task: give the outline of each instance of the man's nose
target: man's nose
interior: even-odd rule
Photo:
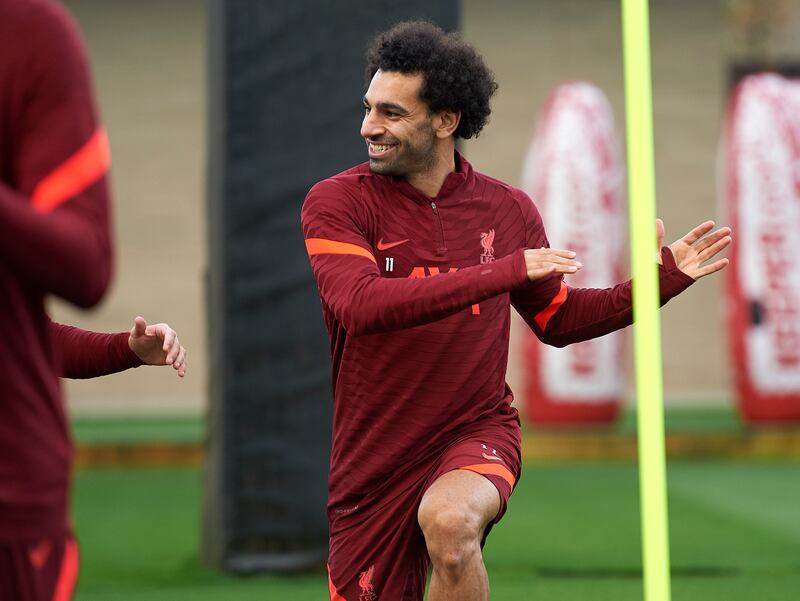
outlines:
[[[385,129],[378,118],[374,114],[374,110],[364,115],[361,128],[360,133],[363,138],[367,138],[379,136],[385,133]]]

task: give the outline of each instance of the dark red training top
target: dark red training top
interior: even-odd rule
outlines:
[[[112,266],[107,178],[110,160],[106,135],[97,123],[85,53],[74,23],[60,3],[43,0],[0,0],[0,341],[0,542],[31,540],[66,533],[68,487],[72,451],[58,377],[64,372],[91,374],[112,347],[118,351],[107,357],[110,364],[122,354],[121,335],[100,338],[51,324],[45,313],[44,296],[52,293],[84,308],[98,303],[109,283]],[[63,358],[71,356],[72,364],[63,363]]]
[[[518,438],[519,421],[505,377],[508,354],[511,304],[545,343],[560,346],[600,336],[632,323],[630,281],[606,290],[569,288],[559,274],[529,282],[523,254],[524,249],[549,246],[540,215],[529,197],[518,189],[474,171],[463,157],[456,155],[456,171],[448,176],[437,198],[429,198],[403,180],[371,173],[366,163],[315,185],[308,194],[302,210],[303,229],[330,336],[333,370],[334,416],[328,509],[332,533],[367,516],[392,495],[409,466],[434,457],[459,438],[490,426],[512,429]],[[669,249],[663,249],[665,266],[660,270],[662,304],[695,281],[677,269]]]

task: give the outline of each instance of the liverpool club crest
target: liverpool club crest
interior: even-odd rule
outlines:
[[[491,229],[487,232],[481,232],[480,239],[483,251],[480,257],[480,264],[486,264],[490,263],[495,260],[494,253],[493,244],[495,237],[495,229]]]
[[[374,572],[374,565],[367,570],[361,573],[359,579],[359,585],[362,591],[359,597],[359,601],[377,601],[377,598],[372,581]]]

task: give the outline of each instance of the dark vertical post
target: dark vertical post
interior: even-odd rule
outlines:
[[[210,97],[209,142],[209,257],[208,300],[210,364],[208,429],[203,522],[203,556],[205,563],[233,571],[299,569],[325,560],[328,540],[325,506],[332,412],[329,353],[317,290],[310,271],[299,224],[300,209],[306,192],[314,183],[365,160],[364,142],[359,138],[365,48],[372,36],[400,20],[425,17],[450,30],[458,27],[458,0],[355,3],[305,0],[208,0]]]

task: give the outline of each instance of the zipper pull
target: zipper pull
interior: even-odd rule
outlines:
[[[439,234],[440,232],[439,243],[440,243],[436,250],[436,254],[439,256],[444,256],[447,252],[447,248],[445,244],[444,237],[444,231],[442,222],[435,202],[433,200],[431,203],[431,207],[434,214],[439,227]]]

